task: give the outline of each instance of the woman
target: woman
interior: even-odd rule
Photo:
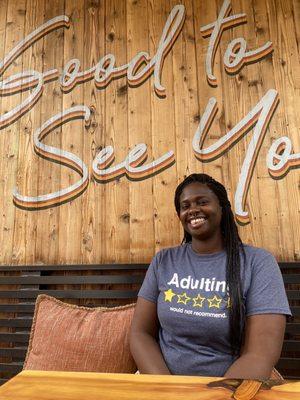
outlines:
[[[131,331],[131,348],[132,354],[141,373],[213,376],[224,376],[229,378],[258,379],[268,378],[280,355],[285,329],[286,315],[291,315],[279,268],[273,256],[265,250],[245,245],[241,242],[226,191],[222,184],[205,174],[192,174],[177,187],[175,195],[175,207],[184,230],[184,240],[181,246],[160,251],[153,259],[139,294]]]

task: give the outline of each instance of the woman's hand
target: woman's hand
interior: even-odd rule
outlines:
[[[157,307],[155,303],[149,301],[139,297],[137,303],[131,329],[130,338],[130,347],[132,355],[140,372],[146,374],[161,374],[165,375],[170,373],[163,358],[159,345],[157,341],[158,335],[158,329],[159,325],[157,315]]]
[[[273,368],[276,364],[280,356],[283,342],[286,322],[286,316],[278,314],[261,314],[247,317],[245,332],[245,341],[240,356],[231,366],[227,371],[225,375],[226,378],[259,379],[269,379]]]

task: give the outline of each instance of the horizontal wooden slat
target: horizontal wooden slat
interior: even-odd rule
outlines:
[[[300,270],[300,263],[298,262],[279,262],[279,265],[280,269],[287,269],[292,268],[290,269],[295,269],[299,268]]]
[[[279,369],[279,370],[283,369],[294,370],[300,370],[300,359],[290,358],[281,358],[275,367]]]
[[[300,274],[283,274],[283,279],[285,284],[295,284],[300,283]]]
[[[293,380],[299,381],[299,373],[298,375],[297,371],[295,371],[295,375],[286,375],[280,374],[285,377],[283,378],[286,380],[294,381]],[[288,372],[290,373],[293,371]]]
[[[300,290],[288,290],[286,291],[288,299],[291,300],[299,300],[300,298]]]
[[[84,271],[89,270],[132,270],[144,270],[148,268],[149,264],[101,264],[97,265],[88,264],[84,265],[38,265],[34,266],[30,265],[26,266],[22,265],[14,266],[0,266],[0,272],[17,271],[69,271],[80,270]]]
[[[0,327],[14,327],[18,328],[19,327],[26,328],[30,328],[32,324],[32,318],[9,318],[5,319],[0,319]]]
[[[9,332],[5,333],[1,332],[0,335],[0,344],[1,342],[6,343],[28,343],[29,339],[29,333],[11,333]]]
[[[58,275],[54,276],[0,276],[0,285],[25,285],[27,284],[32,285],[67,284],[119,284],[117,283],[125,284],[142,283],[144,276],[142,275],[88,275],[66,275],[64,276]]]
[[[16,362],[12,363],[0,363],[0,371],[8,371],[16,373],[18,373],[22,370],[23,366],[23,363],[19,362]]]
[[[283,344],[283,351],[300,351],[300,341],[296,340],[285,340]]]
[[[300,306],[294,306],[290,307],[291,309],[291,311],[293,315],[293,316],[297,317],[295,316],[300,316]]]
[[[0,312],[3,313],[33,313],[35,307],[35,303],[34,302],[30,304],[21,304],[23,303],[17,304],[0,304]]]
[[[9,348],[0,348],[0,356],[3,357],[12,357],[21,358],[25,359],[25,358],[27,351],[27,347],[13,347]]]
[[[15,304],[0,304],[0,312],[3,313],[14,313],[33,314],[35,306],[35,305],[34,301],[32,304],[21,304],[23,303]],[[111,307],[114,307],[116,305],[112,305],[108,304],[104,306],[109,308]],[[86,304],[85,307],[89,307],[90,305]],[[93,307],[93,305],[90,306]]]
[[[30,289],[26,290],[22,290],[0,291],[0,298],[8,298],[29,299],[36,298],[40,294],[46,294],[57,298],[74,299],[72,298],[81,299],[112,299],[117,298],[132,299],[137,297],[138,290],[127,291],[121,290],[64,290],[43,290]]]
[[[286,333],[293,334],[300,334],[300,323],[287,323],[286,326]]]

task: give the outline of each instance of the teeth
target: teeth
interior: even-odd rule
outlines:
[[[192,226],[194,226],[205,221],[205,218],[197,218],[190,221],[190,222]]]

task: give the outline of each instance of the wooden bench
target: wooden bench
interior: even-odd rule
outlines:
[[[37,296],[43,293],[71,303],[89,307],[103,306],[110,307],[131,303],[136,301],[138,291],[143,280],[148,265],[142,264],[135,264],[125,265],[78,265],[64,266],[18,266],[0,267],[0,384],[4,382],[21,371],[26,354],[34,309],[34,304]]]
[[[144,264],[114,265],[107,265],[37,266],[14,266],[0,267],[0,384],[21,371],[26,353],[34,308],[34,303],[37,296],[44,293],[74,304],[94,307],[99,306],[115,306],[134,302],[148,266]],[[286,379],[300,378],[300,288],[300,263],[280,263],[289,300],[293,315],[288,321],[282,355],[276,367]]]

